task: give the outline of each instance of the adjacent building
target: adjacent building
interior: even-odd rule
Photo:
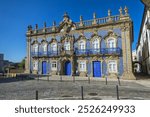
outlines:
[[[140,73],[139,61],[138,63],[137,58],[137,54],[136,50],[133,50],[132,53],[132,60],[133,64],[132,62],[133,66],[133,72],[136,73]]]
[[[140,32],[138,40],[137,49],[136,47],[137,55],[137,60],[139,63],[138,65],[139,71],[145,74],[149,74],[150,76],[150,7],[146,6],[145,5],[143,16],[141,25]]]
[[[108,16],[101,18],[97,18],[95,13],[93,13],[93,19],[89,20],[84,20],[82,16],[80,16],[80,22],[73,22],[67,13],[64,14],[62,22],[60,22],[58,26],[54,21],[52,27],[47,27],[45,22],[43,28],[38,28],[37,23],[34,30],[31,25],[28,26],[28,30],[26,34],[27,42],[27,48],[26,69],[26,73],[41,74],[62,75],[66,75],[70,76],[74,75],[79,76],[89,76],[95,78],[99,78],[107,76],[109,78],[115,78],[119,75],[124,79],[135,79],[135,78],[132,72],[133,68],[132,67],[132,51],[133,33],[133,23],[128,13],[127,7],[123,8],[125,9],[119,8],[119,15],[112,15],[110,10],[108,10]]]
[[[3,71],[4,61],[4,54],[0,54],[0,73],[4,72]]]

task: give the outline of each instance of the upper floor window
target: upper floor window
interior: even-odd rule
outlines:
[[[51,51],[57,51],[57,44],[56,43],[52,43],[51,46]]]
[[[115,39],[109,39],[108,42],[108,48],[116,48],[116,46]]]
[[[34,52],[38,52],[38,44],[34,44],[33,49]]]
[[[80,41],[79,44],[79,48],[80,50],[84,50],[85,48],[85,42],[84,41]]]
[[[47,44],[43,44],[43,51],[46,52],[47,50]]]
[[[92,44],[93,48],[93,49],[97,49],[100,48],[99,40],[97,39],[95,39]]]
[[[117,62],[115,61],[109,61],[108,68],[109,68],[109,72],[112,73],[116,73],[117,71]]]
[[[70,50],[70,42],[65,42],[64,45],[64,50]]]

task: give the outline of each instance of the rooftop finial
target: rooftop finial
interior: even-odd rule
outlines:
[[[69,17],[67,12],[66,11],[63,16],[64,17],[70,18]]]
[[[83,18],[81,14],[80,17],[80,21],[83,21]]]
[[[81,14],[80,16],[80,22],[79,26],[81,26],[82,28],[83,24],[83,18]]]
[[[120,16],[124,15],[122,13],[122,7],[120,7],[119,12],[120,12]]]
[[[56,26],[56,22],[54,20],[53,22],[53,26]]]
[[[111,10],[109,8],[108,13],[109,18],[111,15]]]
[[[93,15],[93,19],[96,19],[96,13],[94,11]]]
[[[30,24],[28,27],[28,31],[32,30],[32,26]]]
[[[38,29],[38,24],[36,24],[36,29]]]
[[[46,27],[46,22],[44,22],[44,27]]]
[[[128,15],[128,9],[125,5],[124,12],[125,10],[125,15]]]

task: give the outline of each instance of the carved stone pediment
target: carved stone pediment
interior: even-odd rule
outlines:
[[[86,41],[86,37],[84,35],[80,35],[77,39],[76,41],[78,41],[82,40]]]
[[[49,43],[50,43],[50,44],[54,42],[57,43],[57,40],[54,38],[53,37]]]
[[[60,24],[58,28],[58,31],[61,32],[67,33],[71,31],[71,30],[75,30],[76,28],[75,22],[74,24],[71,19],[69,17],[67,13],[65,13],[63,17],[64,17],[62,22],[60,22]]]
[[[110,30],[106,36],[103,38],[106,39],[110,37],[118,38],[119,36],[111,30]]]
[[[66,34],[65,35],[61,37],[61,43],[68,42],[72,41],[73,37],[73,36]]]
[[[42,40],[41,43],[43,44],[47,43],[45,44],[49,43],[45,40]]]
[[[36,40],[35,39],[31,45],[38,44],[40,43]]]

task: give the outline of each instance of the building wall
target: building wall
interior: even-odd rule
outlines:
[[[0,54],[0,72],[4,71],[3,70],[4,60],[4,55],[2,54]]]
[[[89,21],[85,21],[83,22],[80,16],[80,23],[73,23],[66,13],[63,20],[59,26],[53,26],[52,28],[48,28],[38,29],[37,24],[35,29],[33,31],[31,26],[29,26],[27,34],[27,49],[26,72],[30,72],[36,74],[66,75],[66,73],[70,75],[89,76],[93,77],[97,77],[97,73],[101,78],[106,76],[110,78],[116,78],[118,75],[125,79],[135,79],[132,73],[132,68],[131,47],[133,40],[133,36],[132,32],[133,28],[132,26],[132,22],[129,16],[126,7],[125,15],[123,15],[120,8],[120,16],[110,17],[110,13],[108,10],[108,18],[100,19],[96,19],[94,14],[93,16],[93,20]],[[43,49],[46,44],[46,55],[44,55]],[[50,33],[46,33],[45,31],[50,31]],[[98,69],[101,71],[96,71]],[[38,48],[37,50],[34,48]],[[66,49],[69,48],[69,50]]]
[[[141,32],[139,36],[137,48],[137,58],[140,63],[141,63],[141,66],[137,66],[139,67],[139,71],[140,71],[146,74],[150,74],[150,13],[149,15],[150,10],[146,7],[145,7],[143,16],[141,28]]]

